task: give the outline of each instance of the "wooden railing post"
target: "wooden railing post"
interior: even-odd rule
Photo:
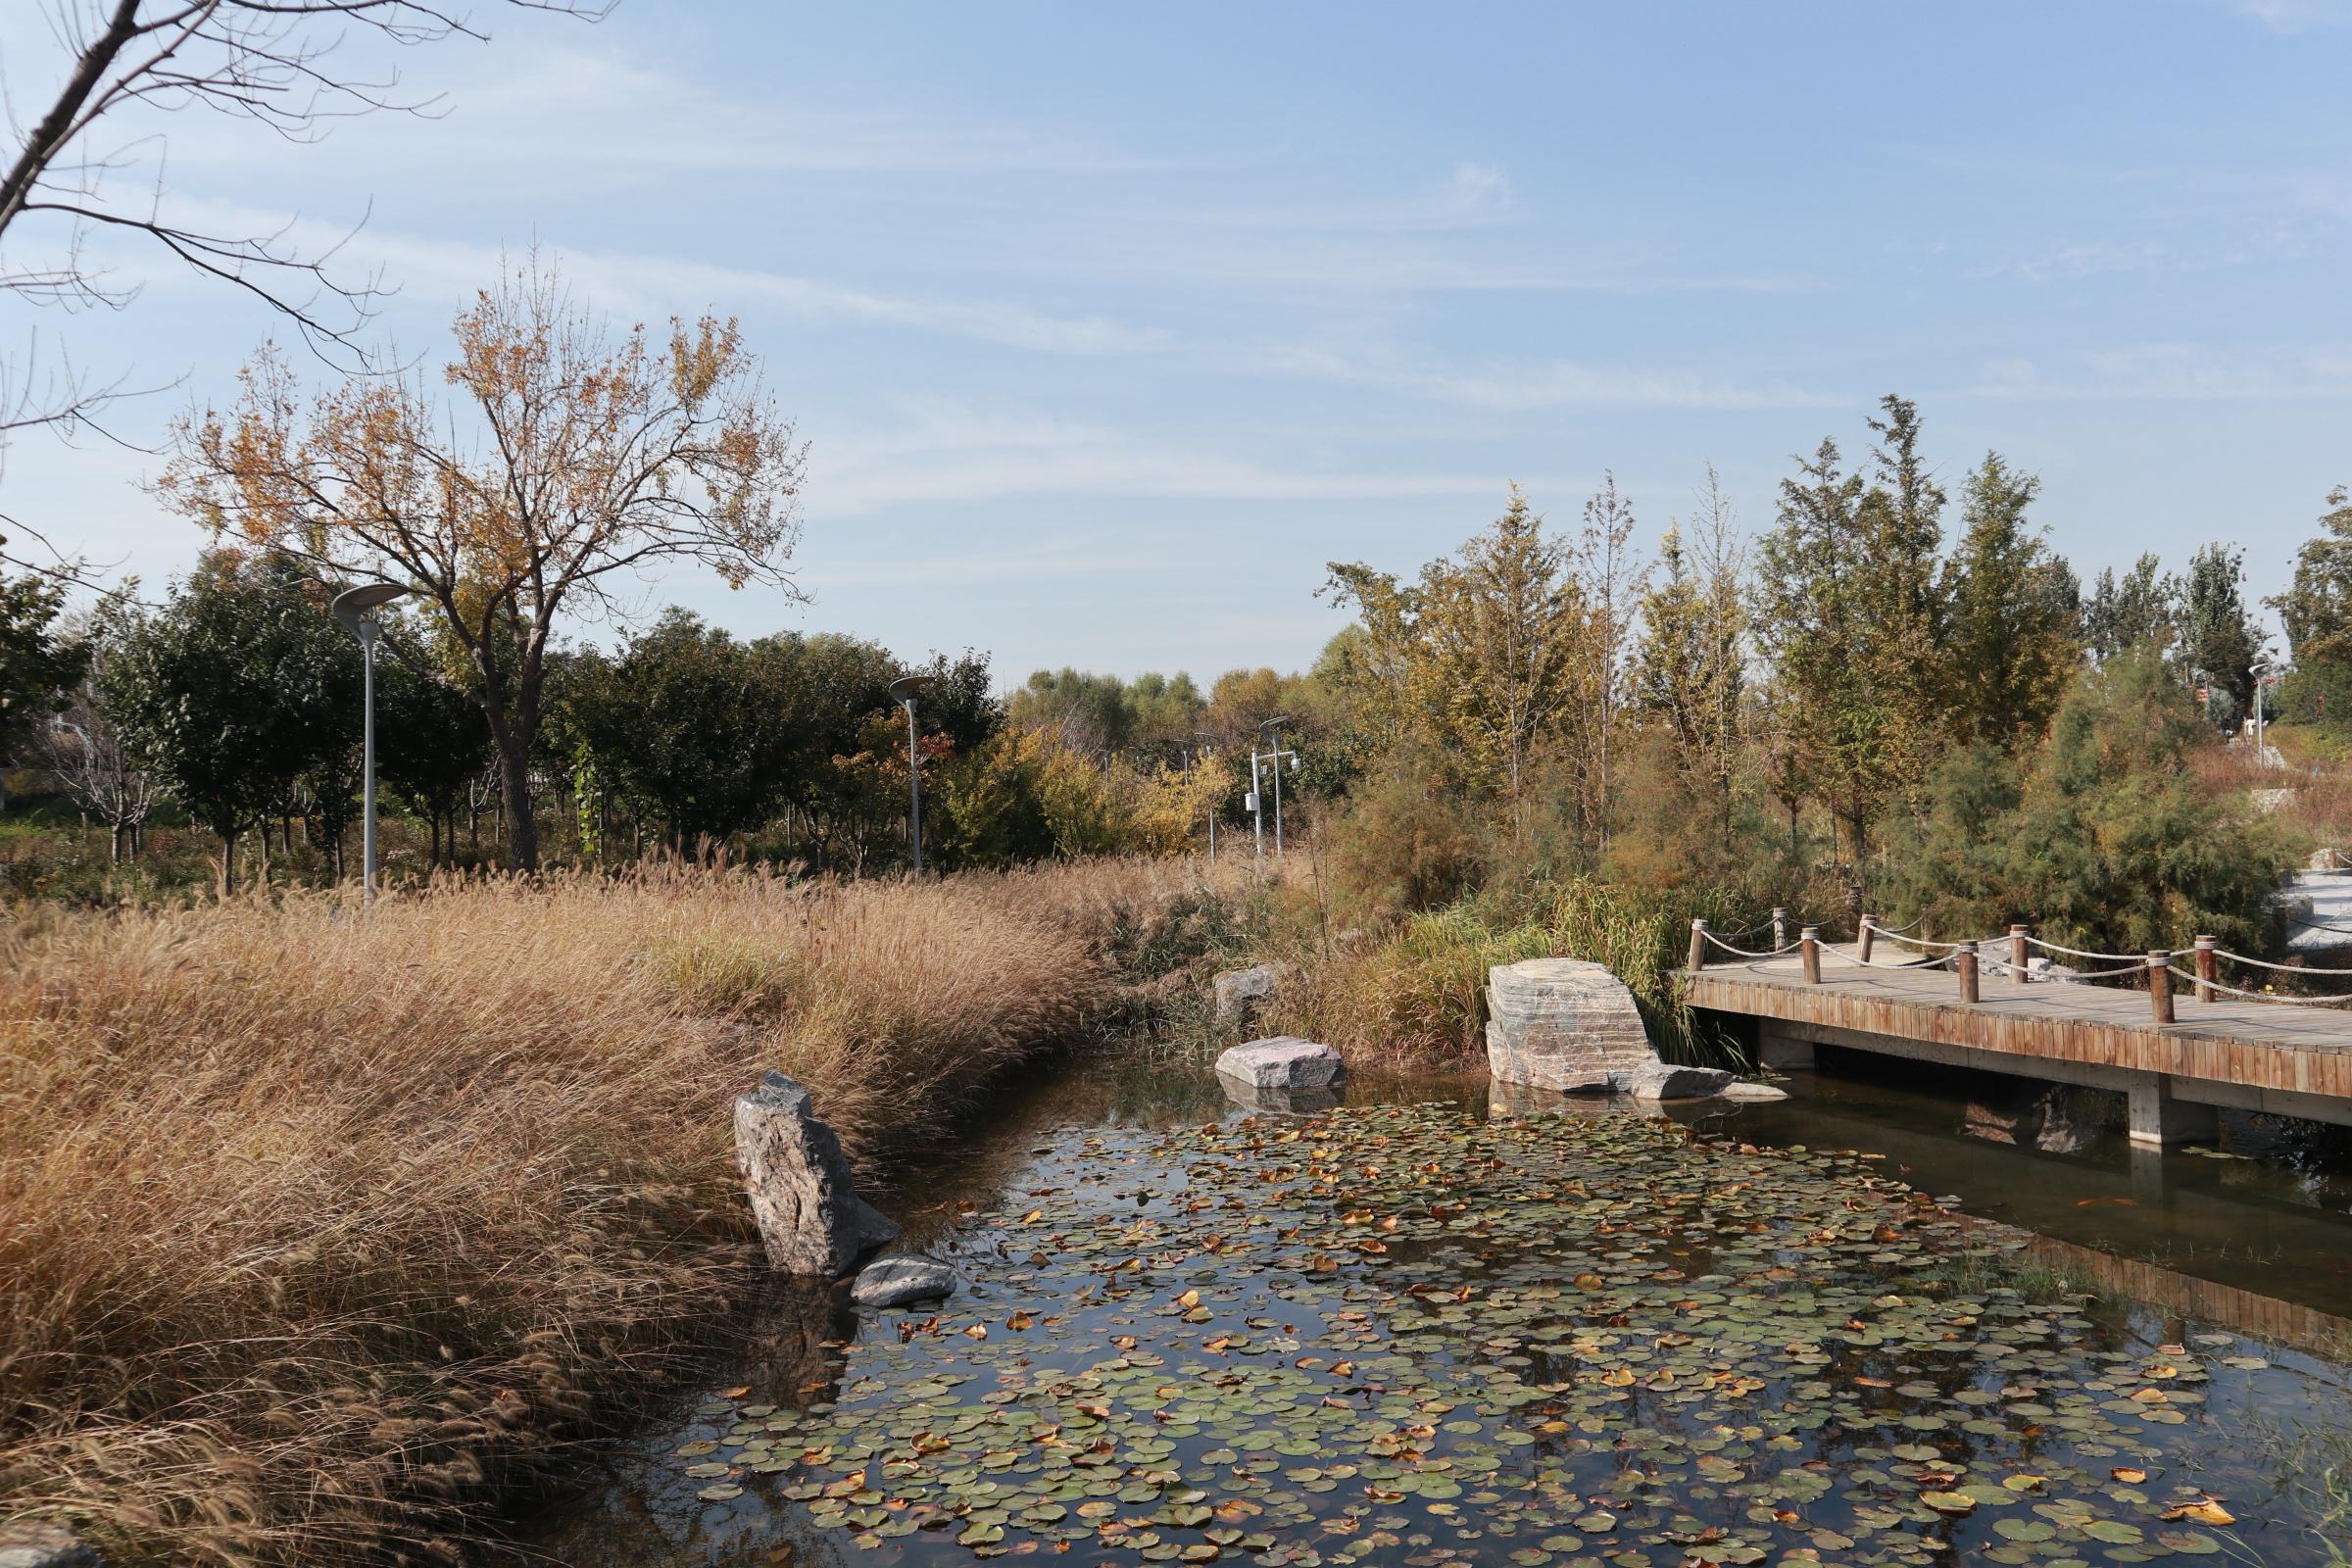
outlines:
[[[1802,929],[1800,942],[1804,981],[1809,984],[1819,984],[1821,979],[1819,927],[1805,925]]]
[[[2160,1024],[2170,1024],[2176,1021],[2170,974],[2171,953],[2167,951],[2151,951],[2146,957],[2149,991],[2154,1021]]]
[[[2009,932],[2011,978],[2022,983],[2030,978],[2027,935],[2030,927],[2023,923],[2012,923],[2009,927]]]
[[[1788,945],[1786,930],[1788,912],[1785,906],[1776,906],[1771,910],[1772,930],[1772,947],[1777,952],[1785,949]]]
[[[1954,956],[1955,967],[1959,977],[1960,995],[1963,1003],[1974,1004],[1980,1000],[1980,965],[1978,953],[1972,948],[1958,950]]]
[[[2217,939],[2210,935],[2198,935],[2195,939],[2195,966],[2198,979],[2194,994],[2199,1003],[2211,1003],[2214,999],[2213,985],[2216,975],[2216,958]]]
[[[1861,916],[1858,937],[1858,952],[1860,960],[1866,964],[1871,960],[1876,931],[1876,921],[1874,915],[1866,913]]]
[[[1690,972],[1697,972],[1705,967],[1706,957],[1708,923],[1705,919],[1695,918],[1691,921],[1688,967]]]

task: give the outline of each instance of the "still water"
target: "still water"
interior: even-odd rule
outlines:
[[[1336,1108],[1299,1116],[1232,1106],[1204,1069],[1109,1059],[1054,1062],[988,1106],[974,1137],[901,1180],[909,1242],[956,1264],[965,1287],[941,1307],[857,1318],[821,1293],[778,1291],[746,1352],[525,1527],[527,1552],[584,1568],[796,1563],[951,1564],[1037,1553],[1093,1562],[1576,1565],[2013,1562],[2056,1568],[2198,1556],[2266,1565],[2341,1564],[2352,1546],[2352,1327],[2334,1314],[2352,1292],[2352,1190],[2266,1127],[2234,1123],[2216,1154],[2134,1155],[2092,1100],[2038,1098],[1986,1079],[1797,1075],[1784,1103],[1690,1105],[1668,1117],[1450,1079],[1358,1079]]]

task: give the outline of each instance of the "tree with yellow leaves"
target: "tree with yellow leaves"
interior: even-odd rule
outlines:
[[[760,580],[795,591],[786,567],[795,539],[806,450],[772,403],[733,319],[671,320],[666,347],[652,342],[642,323],[619,335],[570,298],[557,270],[532,257],[484,291],[456,319],[457,352],[441,377],[452,396],[438,399],[423,378],[354,377],[305,402],[285,359],[268,347],[245,371],[236,407],[191,413],[176,427],[174,456],[159,488],[165,500],[221,538],[283,552],[327,582],[397,582],[425,596],[472,665],[475,691],[500,758],[513,868],[537,867],[527,763],[539,729],[550,638],[566,612],[605,607],[613,574],[675,562],[705,565],[734,587]]]

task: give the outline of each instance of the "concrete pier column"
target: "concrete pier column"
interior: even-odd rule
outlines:
[[[1759,1051],[1762,1066],[1772,1069],[1812,1069],[1816,1064],[1814,1043],[1782,1033],[1771,1020],[1764,1020],[1759,1033]]]
[[[2132,1142],[2160,1148],[2212,1140],[2218,1133],[2218,1117],[2214,1105],[2175,1098],[2169,1074],[2133,1072],[2129,1077],[2129,1135]]]

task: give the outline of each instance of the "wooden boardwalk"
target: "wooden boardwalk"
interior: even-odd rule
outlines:
[[[2352,1016],[2344,1009],[2229,1000],[2197,1002],[2184,984],[2176,991],[2176,1023],[2156,1022],[2147,993],[2107,984],[2016,981],[1985,974],[1976,1003],[1962,1001],[1957,977],[1947,968],[1859,967],[1851,947],[1822,945],[1820,983],[1808,983],[1797,954],[1753,960],[1712,956],[1705,968],[1684,974],[1685,1000],[1695,1009],[1753,1020],[1766,1063],[1808,1063],[1813,1046],[1828,1045],[2114,1090],[2131,1097],[2133,1139],[2173,1144],[2211,1136],[2214,1106],[2268,1111],[2352,1125]]]

